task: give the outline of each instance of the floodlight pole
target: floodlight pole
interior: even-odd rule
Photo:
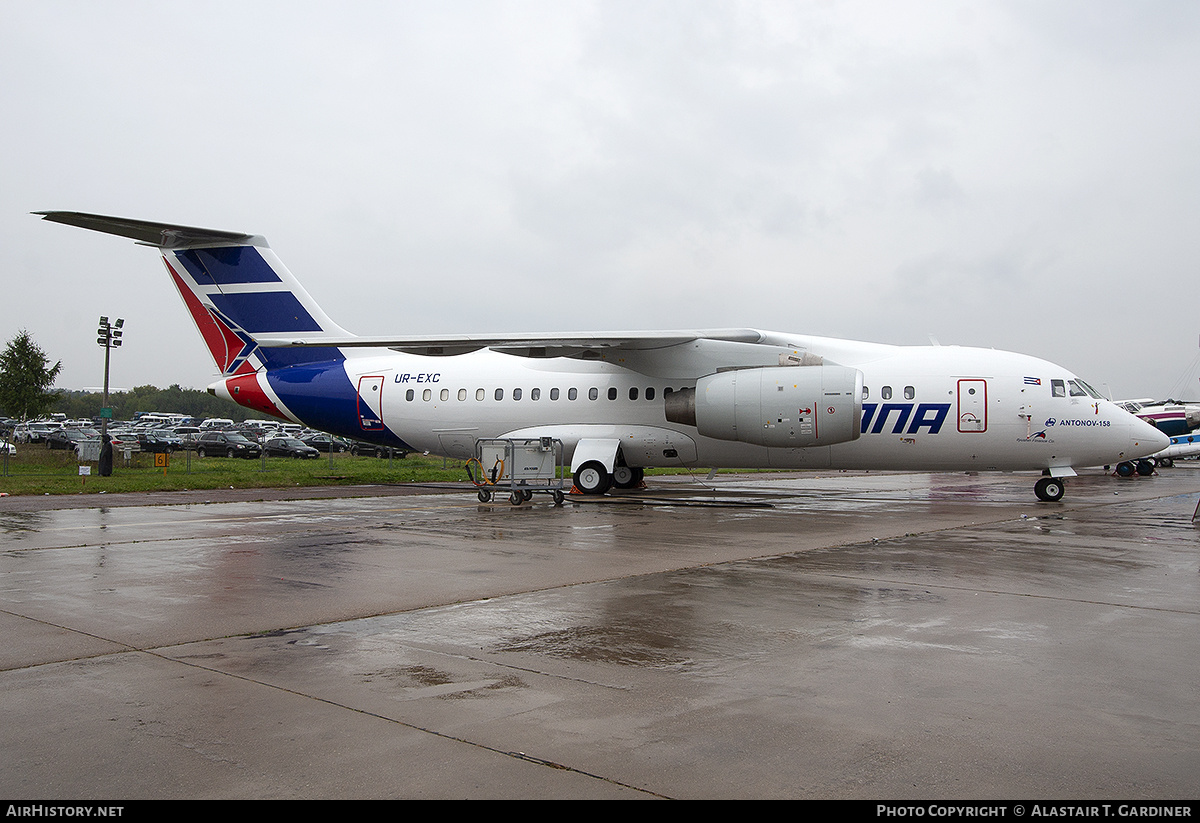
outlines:
[[[103,393],[101,420],[101,434],[102,450],[106,442],[109,417],[105,413],[112,415],[108,405],[109,397],[109,378],[111,349],[122,345],[122,329],[124,320],[118,317],[114,323],[110,323],[108,316],[100,316],[97,341],[105,350]]]

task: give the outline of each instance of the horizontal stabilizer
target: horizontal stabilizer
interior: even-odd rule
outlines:
[[[143,244],[165,249],[176,249],[247,245],[266,246],[265,240],[261,237],[238,232],[230,232],[75,212],[56,211],[34,212],[45,220],[130,238]]]

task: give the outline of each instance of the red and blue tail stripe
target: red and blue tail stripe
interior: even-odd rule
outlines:
[[[223,378],[209,389],[263,413],[304,423],[325,431],[369,439],[379,444],[406,447],[368,407],[368,413],[347,368],[347,355],[335,345],[321,345],[321,340],[352,337],[326,315],[260,236],[74,212],[38,212],[47,220],[127,237],[159,249],[169,273]],[[257,338],[282,336],[308,344],[300,347],[260,347]]]

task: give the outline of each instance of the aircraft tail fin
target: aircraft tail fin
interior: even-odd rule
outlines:
[[[321,346],[320,340],[351,337],[325,314],[261,236],[74,212],[35,212],[46,220],[125,237],[159,249],[171,277],[221,373],[226,376],[253,373],[260,367],[277,368],[308,363],[345,360],[344,354],[334,346]],[[267,348],[258,346],[257,337],[285,337],[308,342],[307,346],[294,348]]]

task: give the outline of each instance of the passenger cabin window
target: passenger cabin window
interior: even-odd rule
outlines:
[[[862,399],[869,399],[870,393],[869,387],[864,384],[862,391]]]
[[[568,399],[572,401],[576,400],[578,396],[578,392],[576,388],[570,388],[568,392]]]
[[[887,400],[891,399],[892,395],[892,390],[890,386],[884,386],[881,390],[881,397],[883,400]]]
[[[593,387],[594,388],[589,389],[589,399],[594,401],[598,399],[598,389]]]
[[[540,388],[531,389],[530,396],[530,401],[536,401],[540,399]]]
[[[432,394],[431,389],[425,389],[422,395],[423,401],[427,402],[431,400]]]
[[[406,401],[413,401],[415,397],[415,392],[412,388],[406,391]]]
[[[514,401],[519,401],[522,396],[522,390],[519,388],[515,388],[512,393],[512,397]]]
[[[1066,397],[1066,391],[1065,382],[1060,379],[1051,379],[1052,393],[1052,397]]]
[[[442,389],[440,393],[440,399],[443,401],[448,401],[449,397],[449,389]]]
[[[645,394],[645,400],[651,401],[655,399],[655,389],[652,387],[647,387]]]
[[[636,401],[639,396],[639,391],[637,387],[631,387],[629,390],[629,399],[632,401]]]
[[[607,392],[607,396],[610,401],[617,399],[618,392],[615,387],[610,387]]]
[[[485,398],[485,391],[482,387],[476,390],[476,401],[483,401]]]
[[[559,400],[559,395],[560,393],[558,388],[552,388],[550,391],[550,400],[555,401]]]
[[[460,402],[467,400],[467,390],[464,388],[458,391],[458,399]]]
[[[915,395],[915,390],[913,386],[904,386],[904,395],[905,399],[910,400],[914,399]]]
[[[499,401],[503,400],[504,392],[503,388],[497,388],[494,394],[495,400]]]

